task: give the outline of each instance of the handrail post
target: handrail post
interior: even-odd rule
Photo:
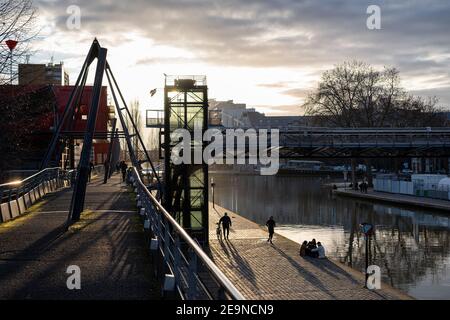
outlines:
[[[208,290],[204,285],[197,272],[198,268],[198,259],[200,259],[201,266],[205,266],[208,273],[218,282],[219,286],[223,292],[219,291],[217,296],[239,300],[244,300],[243,296],[203,250],[195,240],[191,238],[187,232],[181,227],[175,219],[162,205],[148,189],[144,184],[135,167],[132,167],[132,173],[135,178],[143,200],[148,200],[151,211],[146,213],[155,220],[152,224],[154,235],[158,240],[158,248],[159,253],[157,257],[165,256],[163,261],[157,263],[156,273],[160,275],[162,262],[167,262],[169,267],[174,275],[177,287],[184,289],[186,284],[187,289],[185,293],[187,299],[196,299],[204,296],[199,294],[199,290],[205,293],[207,297],[213,298]],[[188,254],[187,258],[181,250],[182,243],[185,243],[188,250]]]
[[[10,214],[11,219],[12,218],[12,214],[11,199],[11,194],[13,189],[11,189],[13,188],[9,189],[8,198],[8,206]]]
[[[197,271],[197,256],[194,251],[190,249],[189,252],[189,263],[188,270],[189,268],[188,277],[188,299],[192,299],[191,300],[195,299],[195,298],[197,294],[196,277]]]
[[[176,235],[175,238],[174,258],[174,266],[173,271],[175,279],[175,280],[176,287],[180,279],[180,274],[179,270],[181,257],[180,251],[181,249],[179,237],[180,236]]]
[[[170,241],[169,226],[167,222],[165,222],[164,225],[164,259],[168,266],[170,263]]]

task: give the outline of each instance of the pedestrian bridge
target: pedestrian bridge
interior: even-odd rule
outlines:
[[[239,128],[243,133],[238,135],[245,136],[245,141],[238,142],[235,146],[245,150],[248,155],[250,148],[257,149],[262,142],[267,146],[273,149],[272,130],[278,130],[279,143],[276,147],[280,158],[293,159],[334,158],[400,158],[423,157],[450,157],[450,128],[429,127],[421,128],[333,128],[289,126],[290,127],[258,128]],[[214,128],[223,135],[224,149],[229,153],[227,149],[227,128],[218,126]],[[267,141],[259,141],[260,129],[268,130]],[[229,138],[234,138],[237,133],[232,133]]]

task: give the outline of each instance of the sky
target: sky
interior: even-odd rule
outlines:
[[[138,98],[142,109],[162,108],[162,94],[150,97],[150,89],[162,89],[164,85],[164,74],[189,75],[207,75],[209,97],[221,100],[233,100],[271,115],[298,115],[303,113],[301,106],[307,94],[317,86],[321,73],[344,61],[361,60],[381,69],[385,66],[396,67],[400,71],[403,87],[417,95],[438,97],[442,106],[450,106],[450,2],[445,0],[416,0],[354,1],[322,0],[127,0],[34,0],[38,9],[40,34],[33,44],[35,54],[30,58],[30,63],[56,62],[63,61],[73,85],[93,39],[97,37],[103,47],[108,48],[108,61],[128,102]],[[380,9],[380,29],[369,29],[366,22],[371,15],[366,12],[369,5],[378,5]],[[79,8],[80,26],[75,29],[72,9],[73,4]]]

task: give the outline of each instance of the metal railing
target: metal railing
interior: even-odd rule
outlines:
[[[166,285],[170,285],[170,281],[166,280],[174,279],[173,288],[169,289],[177,292],[182,299],[193,300],[200,299],[204,300],[209,299],[221,299],[244,300],[243,296],[223,273],[214,263],[195,240],[188,235],[188,234],[164,208],[147,188],[142,181],[136,168],[132,166],[131,170],[130,179],[136,189],[137,195],[138,205],[145,219],[144,227],[150,230],[151,238],[150,248],[158,252],[164,263],[164,269]]]
[[[397,147],[446,146],[450,146],[450,128],[326,128],[291,127],[280,129],[280,145],[285,146],[326,146],[349,147]]]
[[[47,168],[21,180],[13,181],[8,183],[0,184],[0,201],[1,209],[0,222],[4,222],[21,214],[25,211],[38,200],[44,196],[48,192],[53,191],[61,187],[71,185],[75,178],[75,170],[66,171],[59,168]]]

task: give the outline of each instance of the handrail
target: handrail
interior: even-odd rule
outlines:
[[[58,185],[60,184],[62,180],[69,180],[69,185],[71,185],[73,181],[73,177],[76,170],[64,170],[57,167],[51,168],[46,168],[22,180],[14,181],[6,183],[0,184],[0,203],[2,203],[4,199],[4,196],[6,196],[8,201],[14,200],[19,198],[32,189],[39,185],[44,181],[55,179]]]
[[[133,175],[137,183],[149,198],[154,206],[157,208],[176,233],[184,240],[190,249],[192,249],[195,254],[204,264],[218,282],[228,293],[232,299],[239,300],[245,300],[243,296],[231,282],[215,264],[203,250],[176,221],[158,201],[145,186],[141,179],[136,167],[132,167]]]
[[[57,167],[53,167],[55,168],[46,168],[24,179],[20,181],[15,181],[7,183],[1,184],[0,183],[0,188],[2,187],[13,186],[17,186],[22,185],[27,182],[27,181],[32,180],[39,175],[46,171],[51,171],[56,169],[60,169]]]

